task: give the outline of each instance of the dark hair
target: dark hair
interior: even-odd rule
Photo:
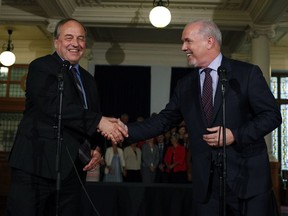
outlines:
[[[177,133],[173,133],[170,138],[170,139],[175,138],[177,140],[179,140],[179,134]]]
[[[83,28],[86,34],[87,32],[87,30],[83,24],[77,20],[72,18],[67,18],[60,20],[56,25],[53,36],[54,36],[54,39],[57,39],[59,37],[60,33],[60,28],[66,23],[70,21],[74,21],[80,24]]]

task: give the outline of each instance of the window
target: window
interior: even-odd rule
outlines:
[[[3,98],[24,98],[25,96],[25,83],[28,70],[27,66],[21,66],[17,65],[19,66],[15,66],[9,67],[11,68],[1,66],[0,69],[0,97]]]
[[[288,133],[287,129],[288,117],[288,73],[278,73],[274,72],[272,74],[270,86],[271,86],[271,90],[279,105],[282,116],[283,121],[280,127],[272,132],[272,153],[275,158],[278,159],[281,164],[281,170],[288,170],[288,148],[287,137]]]
[[[17,127],[21,119],[24,108],[25,98],[25,87],[26,79],[28,71],[28,65],[14,65],[10,67],[6,67],[0,66],[0,105],[1,103],[0,110],[0,151],[9,152],[11,149],[14,139]]]

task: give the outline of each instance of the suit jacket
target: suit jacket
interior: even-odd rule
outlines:
[[[145,143],[142,147],[142,159],[141,166],[144,167],[149,168],[152,163],[154,167],[157,167],[159,162],[159,150],[157,146],[157,145],[154,144],[153,147],[153,151],[152,153],[149,144]]]
[[[162,151],[161,153],[160,147],[160,143],[157,143],[157,145],[159,152],[159,165],[164,163],[164,157],[166,152],[168,148],[168,144],[164,142],[162,143],[163,147]]]
[[[24,114],[19,126],[9,160],[11,167],[19,169],[43,177],[56,179],[56,156],[58,140],[58,123],[60,106],[62,110],[61,121],[62,140],[61,161],[61,173],[63,179],[72,171],[73,163],[78,157],[78,149],[85,139],[90,137],[95,134],[97,126],[100,121],[101,117],[97,95],[97,90],[94,78],[85,70],[79,66],[79,69],[86,94],[88,106],[87,110],[84,109],[74,80],[71,72],[67,71],[61,72],[62,66],[62,60],[56,53],[39,58],[30,63],[26,83],[26,102]],[[61,104],[60,99],[58,75],[63,72],[63,98]],[[71,155],[72,161],[69,159],[68,150]]]
[[[282,120],[280,112],[275,100],[258,66],[223,57],[221,65],[227,69],[227,77],[228,81],[226,89],[226,127],[230,129],[234,135],[235,143],[226,147],[227,156],[227,183],[232,190],[241,198],[247,198],[266,191],[272,188],[269,161],[264,136],[269,133],[280,125]],[[207,132],[205,128],[222,125],[222,98],[221,83],[218,84],[214,101],[213,118],[211,125],[207,125],[201,104],[201,93],[198,69],[196,67],[191,73],[179,81],[175,89],[174,94],[165,108],[157,115],[141,123],[135,123],[128,126],[131,141],[148,139],[166,131],[180,123],[183,118],[187,126],[190,146],[192,150],[192,170],[193,174],[194,198],[202,203],[207,199],[211,163],[217,153],[223,149],[210,147],[202,139],[203,134]]]

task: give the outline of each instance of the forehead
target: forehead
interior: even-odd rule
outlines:
[[[69,21],[64,24],[60,27],[60,35],[65,35],[69,34],[76,35],[81,35],[85,36],[86,33],[85,30],[81,24],[75,21],[71,20],[72,21]]]
[[[199,33],[199,30],[201,26],[199,25],[201,24],[194,23],[192,24],[188,24],[184,29],[182,33],[182,40],[194,38],[200,36],[198,33]]]

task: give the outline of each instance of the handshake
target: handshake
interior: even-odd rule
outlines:
[[[128,127],[119,119],[102,116],[102,117],[98,125],[97,130],[99,133],[100,131],[102,135],[109,140],[114,144],[120,143],[123,142],[125,137],[128,137]]]

